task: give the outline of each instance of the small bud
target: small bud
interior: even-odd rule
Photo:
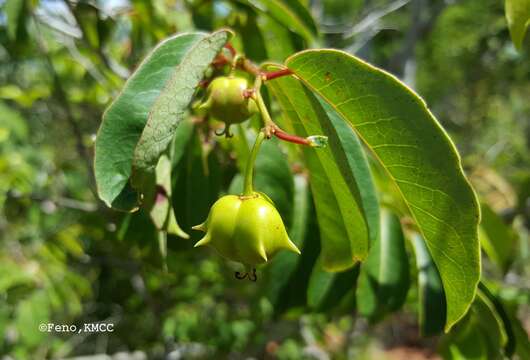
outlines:
[[[310,146],[318,148],[325,148],[328,144],[328,138],[327,136],[319,135],[314,135],[306,138],[309,142],[309,146]]]

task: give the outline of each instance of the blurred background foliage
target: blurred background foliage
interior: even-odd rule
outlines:
[[[315,359],[376,358],[493,358],[512,353],[520,359],[529,359],[530,293],[528,232],[530,227],[530,40],[518,52],[510,40],[502,0],[159,0],[65,1],[55,0],[0,0],[0,353],[7,359],[61,358],[93,354],[108,354],[138,359],[243,358]],[[319,250],[318,230],[306,179],[297,160],[295,148],[268,144],[258,158],[256,181],[276,202],[303,254],[300,258],[284,253],[260,271],[258,284],[234,280],[234,266],[206,250],[191,249],[197,234],[190,241],[168,235],[167,268],[165,272],[155,228],[145,211],[125,215],[108,209],[96,198],[92,166],[94,140],[103,112],[140,60],[162,39],[177,32],[215,29],[226,26],[236,29],[235,46],[256,62],[271,60],[281,62],[292,53],[310,47],[333,47],[347,51],[397,75],[426,99],[429,106],[454,139],[482,203],[483,287],[469,314],[449,335],[439,333],[443,320],[443,296],[428,279],[437,273],[417,240],[408,239],[402,258],[413,253],[402,280],[410,290],[374,313],[355,290],[359,266],[331,278],[311,276]],[[239,144],[209,138],[203,124],[192,124],[185,149],[173,165],[175,213],[183,230],[202,221],[218,195],[241,186],[237,173],[244,156],[245,129],[240,128]],[[39,323],[78,324],[103,321],[116,324],[113,333],[50,333],[38,331]],[[498,308],[508,334],[492,334],[483,309]],[[382,200],[386,188],[378,182]]]

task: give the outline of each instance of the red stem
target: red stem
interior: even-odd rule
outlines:
[[[216,67],[220,67],[225,65],[225,64],[229,63],[229,60],[222,54],[218,54],[216,58],[213,60],[212,65]]]
[[[232,45],[233,44],[227,43],[224,47],[231,53],[232,57],[235,57],[237,53],[235,49]]]
[[[277,129],[274,131],[274,135],[280,139],[289,142],[297,144],[306,145],[310,145],[310,141],[308,139],[300,137],[295,135],[289,134],[281,130]]]
[[[264,72],[263,75],[266,81],[267,80],[271,80],[276,78],[293,74],[293,72],[289,69],[287,68],[276,71],[268,72]]]

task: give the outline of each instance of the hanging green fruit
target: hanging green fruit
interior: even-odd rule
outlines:
[[[243,122],[258,111],[255,101],[247,94],[248,88],[248,81],[244,78],[231,75],[229,76],[221,76],[214,79],[207,88],[207,99],[199,108],[208,111],[211,116],[220,121],[224,122],[226,126],[224,133],[228,136],[230,136],[229,128],[231,125]]]
[[[210,245],[221,255],[228,259],[248,265],[255,265],[266,262],[271,258],[282,248],[300,254],[299,250],[289,238],[281,217],[270,199],[260,192],[252,195],[228,195],[221,198],[213,205],[207,219],[203,224],[193,227],[193,229],[205,231],[206,235],[194,246]]]
[[[256,111],[260,112],[265,126],[259,133],[246,165],[243,195],[225,195],[214,203],[205,222],[192,228],[203,231],[205,235],[195,246],[211,245],[222,257],[244,264],[247,270],[243,275],[236,271],[236,279],[248,278],[256,282],[255,265],[269,261],[281,248],[300,254],[299,249],[290,240],[281,217],[270,199],[267,195],[253,191],[253,169],[259,149],[263,140],[274,135],[285,141],[315,147],[324,147],[327,143],[327,137],[318,135],[305,138],[285,133],[272,120],[260,93],[261,82],[268,77],[263,74],[257,74],[253,89],[248,89],[246,79],[233,76],[224,76],[214,79],[207,89],[207,100],[200,108],[208,110],[213,117],[226,123],[225,134],[230,137],[229,125],[244,121]]]

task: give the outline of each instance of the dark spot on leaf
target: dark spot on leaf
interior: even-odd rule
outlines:
[[[330,71],[326,72],[324,76],[325,80],[329,82],[332,78],[330,72],[328,72]]]

